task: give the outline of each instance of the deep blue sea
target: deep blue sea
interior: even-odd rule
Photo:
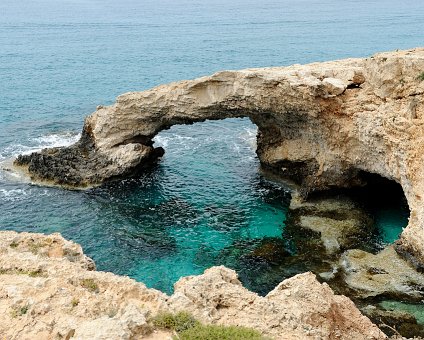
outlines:
[[[420,0],[399,1],[391,0],[260,0],[211,0],[0,0],[0,161],[44,147],[70,144],[77,140],[85,116],[94,111],[97,105],[109,105],[121,93],[147,89],[158,84],[210,74],[218,70],[287,65],[352,57],[365,57],[379,51],[411,48],[424,45],[424,2]],[[287,189],[264,178],[259,172],[255,149],[256,128],[247,120],[232,119],[174,127],[157,135],[156,142],[166,148],[166,155],[157,167],[139,178],[113,183],[98,189],[82,192],[42,187],[13,181],[0,171],[0,229],[37,232],[58,232],[82,245],[85,252],[95,260],[99,269],[127,275],[166,292],[172,291],[172,285],[181,276],[200,273],[209,266],[221,263],[228,249],[242,242],[259,243],[266,237],[281,238],[289,199]],[[377,211],[375,217],[384,242],[393,242],[406,224],[408,213],[403,207],[389,206]]]

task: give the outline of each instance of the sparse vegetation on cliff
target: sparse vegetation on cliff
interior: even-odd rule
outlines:
[[[29,308],[29,305],[24,305],[22,306],[18,306],[14,307],[10,313],[10,314],[12,318],[16,318],[25,314],[26,314]]]
[[[94,279],[88,278],[81,280],[81,286],[87,289],[92,292],[96,292],[95,293],[99,292],[99,288],[97,283],[96,283]]]
[[[173,339],[190,340],[267,340],[258,331],[244,327],[232,326],[204,325],[193,317],[193,316],[185,311],[174,314],[167,312],[160,313],[152,320],[154,327],[175,331],[178,334]]]
[[[242,327],[232,326],[205,325],[204,325],[201,325],[194,327],[180,333],[179,334],[179,338],[182,340],[263,340],[270,339],[264,337],[258,332],[255,330]]]
[[[175,330],[176,332],[180,332],[200,325],[200,322],[195,319],[192,315],[186,312],[181,312],[174,314],[167,312],[162,312],[157,315],[152,321],[154,326],[158,328],[165,329]]]
[[[7,275],[5,274],[12,275],[16,274],[21,275],[27,275],[31,277],[47,277],[46,273],[44,273],[41,269],[33,270],[25,270],[18,268],[20,269],[10,269],[0,268],[0,275]]]

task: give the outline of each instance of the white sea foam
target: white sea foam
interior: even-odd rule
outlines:
[[[193,146],[193,142],[195,138],[187,136],[183,136],[178,134],[170,134],[170,133],[164,136],[162,135],[155,136],[154,140],[155,142],[155,146],[160,146],[164,148],[167,148],[170,144],[174,145],[178,145],[180,147],[185,148],[187,149],[192,147]]]
[[[0,197],[1,197],[6,200],[8,200],[12,199],[17,196],[26,196],[29,194],[25,191],[27,190],[19,189],[13,189],[9,190],[5,189],[0,189]]]
[[[72,145],[73,143],[77,142],[81,135],[74,132],[63,132],[65,133],[51,134],[45,135],[38,137],[29,139],[27,142],[23,143],[11,144],[0,150],[0,161],[3,160],[16,157],[20,154],[29,154],[33,152],[38,151],[44,148],[59,147]]]
[[[0,201],[8,201],[13,202],[22,200],[26,199],[29,195],[29,194],[26,190],[22,189],[2,189],[4,188],[0,189]]]
[[[81,135],[74,132],[66,132],[62,133],[45,135],[38,137],[29,139],[23,143],[12,144],[0,149],[0,180],[13,181],[27,181],[28,179],[20,172],[12,170],[13,168],[12,163],[14,158],[21,154],[29,154],[45,148],[68,146],[78,141]],[[6,200],[15,200],[24,197],[23,192],[8,191],[5,189],[1,189],[0,196],[1,197]]]
[[[31,198],[33,194],[33,188],[17,189],[9,189],[1,188],[0,191],[0,201],[20,201]],[[47,189],[41,190],[38,189],[36,193],[37,196],[43,196],[50,195],[49,191]]]
[[[81,134],[80,133],[70,132],[64,132],[66,133],[56,134],[51,134],[42,136],[34,139],[34,141],[38,142],[44,147],[51,147],[68,146],[73,144],[78,141],[81,136]]]
[[[257,128],[245,128],[239,136],[239,138],[246,142],[252,149],[256,151],[257,145],[257,138],[256,140],[257,132]]]

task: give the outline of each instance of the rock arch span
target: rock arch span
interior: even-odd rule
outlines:
[[[313,190],[321,190],[333,187],[348,187],[359,183],[358,171],[365,171],[378,174],[401,184],[411,211],[410,221],[397,244],[398,251],[411,259],[416,266],[424,269],[424,165],[424,49],[382,53],[366,59],[353,59],[294,66],[219,72],[211,76],[159,86],[148,91],[128,93],[118,97],[115,104],[107,107],[99,106],[95,112],[86,118],[81,140],[71,147],[50,149],[17,158],[15,165],[27,168],[34,181],[51,183],[71,187],[98,185],[107,180],[133,175],[162,155],[163,150],[154,148],[152,138],[160,131],[176,124],[189,124],[210,119],[214,120],[235,117],[249,117],[258,127],[258,146],[257,153],[262,165],[281,175],[290,177],[299,182],[304,196]]]

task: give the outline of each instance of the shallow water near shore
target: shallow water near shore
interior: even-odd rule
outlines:
[[[143,90],[162,83],[200,76],[224,69],[276,66],[353,57],[365,57],[379,51],[410,48],[421,45],[424,28],[424,7],[421,0],[410,1],[407,6],[397,1],[369,1],[341,2],[336,0],[266,1],[200,2],[194,0],[166,1],[105,0],[23,1],[2,0],[0,6],[0,162],[40,148],[71,144],[78,139],[84,116],[95,110],[96,105],[113,103],[116,96],[127,91]],[[246,253],[261,246],[271,250],[282,241],[290,195],[287,188],[262,177],[255,153],[256,128],[248,119],[228,119],[223,121],[198,123],[191,126],[177,126],[160,133],[154,140],[167,151],[161,163],[137,179],[128,179],[83,192],[36,186],[11,179],[7,172],[0,171],[0,229],[36,232],[58,232],[82,245],[86,254],[96,261],[98,269],[126,275],[168,293],[179,277],[200,273],[209,266],[224,263],[237,269],[244,284],[249,288],[264,294],[283,278],[311,268],[294,263],[283,271],[251,259]],[[401,198],[368,207],[379,231],[371,246],[377,248],[394,241],[407,223],[408,210]],[[236,260],[243,256],[242,267]]]
[[[3,213],[0,218],[4,224],[3,229],[38,232],[60,232],[65,237],[80,243],[86,253],[96,261],[98,269],[132,277],[154,288],[171,294],[173,285],[180,277],[201,273],[210,266],[223,264],[238,270],[242,281],[249,288],[264,295],[283,279],[308,270],[317,270],[316,262],[312,266],[298,261],[294,258],[282,267],[254,260],[249,257],[260,246],[266,247],[281,240],[280,246],[288,251],[289,238],[283,237],[287,210],[291,197],[288,187],[269,180],[261,174],[260,165],[255,153],[256,145],[256,127],[247,119],[227,119],[223,121],[209,121],[188,126],[174,126],[169,130],[161,132],[155,139],[156,144],[164,147],[167,151],[160,163],[138,178],[118,181],[85,191],[72,191],[25,184],[3,179],[0,191]],[[364,248],[380,249],[385,244],[393,242],[407,223],[408,211],[400,195],[391,199],[379,200],[379,204],[359,200],[374,218],[379,234],[365,241]]]

